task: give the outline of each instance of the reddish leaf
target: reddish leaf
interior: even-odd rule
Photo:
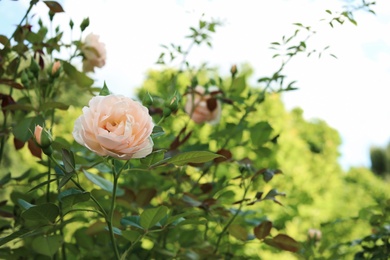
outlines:
[[[278,234],[278,235],[271,239],[265,239],[264,242],[268,245],[278,248],[282,250],[293,252],[297,252],[299,250],[300,244],[292,238],[287,235],[282,234]]]
[[[55,13],[65,12],[64,11],[62,7],[58,2],[54,1],[44,1],[44,2],[50,10],[51,11]]]
[[[216,204],[217,200],[212,198],[207,198],[209,199],[205,199],[199,207],[205,210],[208,210],[210,207],[211,206],[215,204]]]
[[[12,96],[4,94],[0,94],[1,106],[3,113],[4,114],[5,114],[5,110],[4,108],[10,105],[16,104],[15,103],[15,102],[13,98],[12,97]]]
[[[24,87],[20,84],[14,81],[15,80],[5,79],[0,79],[0,84],[4,84],[16,89],[23,89]]]
[[[200,189],[201,189],[203,193],[210,193],[208,192],[212,191],[213,187],[213,184],[211,183],[205,183],[200,185]]]
[[[216,152],[216,153],[223,156],[224,157],[219,157],[214,159],[215,164],[216,163],[219,163],[230,160],[232,158],[232,154],[229,150],[223,149],[221,149]]]
[[[14,138],[14,146],[16,150],[18,150],[24,147],[25,142],[22,141],[16,138]]]
[[[215,110],[217,107],[217,99],[215,98],[208,98],[206,102],[208,110],[211,112]]]
[[[151,200],[156,194],[157,193],[156,189],[152,188],[145,188],[147,189],[142,189],[138,192],[136,197],[136,201],[139,206],[143,207],[149,204]]]
[[[254,228],[254,234],[256,237],[257,238],[261,240],[268,236],[269,235],[272,228],[272,222],[268,221],[264,221],[259,225]]]
[[[33,156],[37,157],[38,158],[42,159],[42,152],[41,148],[38,147],[35,142],[31,137],[28,141],[28,148]]]

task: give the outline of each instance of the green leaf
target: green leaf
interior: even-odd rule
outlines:
[[[140,216],[129,216],[121,219],[120,224],[126,226],[131,226],[136,227],[141,229],[145,229],[141,226],[140,221]]]
[[[260,146],[269,140],[273,129],[272,128],[268,122],[264,121],[262,121],[253,126],[250,131],[251,135],[251,139],[254,144],[258,146]]]
[[[19,229],[19,230],[7,236],[3,237],[0,238],[0,247],[13,240],[28,234],[31,233],[35,232],[35,230],[33,230],[22,228],[24,229]]]
[[[69,107],[70,106],[60,102],[48,102],[46,103],[45,103],[40,106],[41,110],[47,110],[51,109],[55,108],[53,109],[67,110]]]
[[[242,241],[246,241],[248,239],[248,235],[247,230],[243,227],[237,224],[231,224],[228,229],[230,234],[231,235],[236,238]]]
[[[169,217],[163,225],[168,225],[175,222],[180,219],[184,219],[182,218],[189,216],[193,217],[196,216],[203,214],[201,212],[197,211],[186,210],[186,211],[180,214],[173,216]]]
[[[141,235],[138,231],[134,230],[125,230],[121,232],[123,237],[131,242],[133,242],[137,240]]]
[[[97,175],[93,174],[90,173],[83,169],[83,171],[86,177],[92,182],[104,190],[109,192],[112,193],[113,191],[113,183]],[[120,196],[124,195],[124,190],[119,188],[117,188],[116,192],[116,196]]]
[[[149,167],[151,165],[159,162],[163,160],[164,159],[165,151],[166,150],[157,150],[155,151],[154,151],[146,157],[140,159],[140,162],[144,165]]]
[[[70,181],[73,175],[73,173],[65,173],[64,177],[62,177],[58,185],[58,189],[61,189],[65,184],[69,182],[69,179]]]
[[[18,199],[18,203],[20,204],[22,208],[26,210],[30,208],[35,206],[36,205],[31,204],[26,201],[22,199]]]
[[[297,252],[299,250],[300,246],[300,244],[292,238],[287,235],[282,234],[278,234],[278,235],[271,239],[265,239],[264,242],[268,245],[278,248],[282,250],[293,252]]]
[[[71,207],[76,204],[79,203],[88,201],[90,198],[90,193],[85,191],[83,191],[73,188],[61,192],[58,196],[58,198],[62,203],[63,208]]]
[[[257,238],[261,240],[268,236],[269,235],[273,225],[272,226],[272,222],[268,221],[263,221],[262,223],[254,228],[254,234],[256,237]]]
[[[75,161],[73,152],[69,150],[63,149],[62,150],[62,158],[66,173],[73,173],[75,170]]]
[[[63,8],[62,7],[58,2],[54,1],[43,1],[47,6],[50,10],[51,12],[56,13],[64,12]]]
[[[42,204],[35,206],[29,208],[20,215],[26,220],[30,220],[37,221],[41,223],[51,224],[55,222],[55,220],[59,214],[59,207],[52,203],[44,203],[46,204]]]
[[[106,82],[104,82],[104,84],[102,88],[99,93],[99,96],[105,96],[110,95],[110,92],[106,84]]]
[[[69,63],[65,61],[64,60],[62,64],[65,72],[71,79],[75,80],[75,81],[79,86],[84,87],[91,87],[94,82],[94,80],[90,78],[85,74],[83,73],[78,71],[74,66]]]
[[[154,226],[161,220],[165,217],[166,217],[168,212],[168,208],[165,206],[159,206],[161,207],[147,209],[143,211],[141,215],[140,216],[140,224],[143,228],[148,229],[149,229]]]
[[[9,173],[7,174],[2,178],[0,180],[0,187],[8,183],[11,179],[11,174]]]
[[[158,126],[154,126],[151,136],[153,139],[158,137],[164,135],[165,133],[162,127]]]
[[[40,183],[29,190],[27,191],[29,192],[33,191],[44,186],[48,185],[48,184],[57,180],[57,178],[53,178],[55,179],[51,179]]]
[[[244,76],[239,76],[241,77],[238,77],[233,80],[232,87],[231,91],[234,93],[239,95],[240,94],[245,90],[246,86],[246,80]]]
[[[220,155],[206,151],[194,151],[190,152],[187,152],[181,153],[171,158],[166,161],[167,163],[171,163],[178,166],[182,166],[187,164],[190,163],[202,163],[210,161],[216,158],[222,157],[224,156]]]
[[[32,136],[34,132],[36,124],[37,125],[43,126],[44,124],[44,120],[42,116],[38,116],[36,117],[28,117],[21,120],[19,122],[13,129],[13,133],[16,138],[21,141],[24,142],[28,141]]]
[[[51,236],[39,236],[35,238],[32,242],[32,246],[33,250],[40,254],[42,254],[51,257],[56,253],[63,242],[63,239],[61,235],[53,235]]]
[[[283,205],[274,197],[279,196],[285,196],[285,193],[281,193],[276,190],[277,189],[274,189],[270,190],[267,194],[262,200],[271,200],[280,205]]]

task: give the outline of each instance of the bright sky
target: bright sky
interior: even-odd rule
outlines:
[[[71,17],[77,26],[86,17],[90,18],[91,24],[87,32],[99,34],[107,49],[107,64],[93,75],[100,87],[104,79],[114,93],[134,96],[134,89],[140,86],[145,76],[147,69],[152,68],[162,50],[158,45],[173,43],[186,43],[183,39],[189,32],[189,27],[196,25],[202,14],[224,21],[224,26],[217,29],[217,33],[213,37],[213,49],[206,47],[194,49],[189,58],[190,64],[199,64],[203,61],[219,67],[222,75],[228,75],[231,65],[249,63],[254,67],[252,82],[275,71],[279,63],[270,57],[274,54],[268,48],[270,42],[279,41],[283,35],[290,35],[295,28],[291,24],[297,22],[312,26],[318,32],[308,43],[308,47],[320,49],[330,44],[330,52],[336,55],[338,60],[324,54],[321,59],[315,57],[307,58],[303,56],[292,61],[287,67],[285,72],[291,80],[297,80],[298,91],[284,93],[284,100],[288,109],[299,106],[304,109],[304,114],[307,119],[321,117],[340,132],[343,142],[340,161],[344,168],[351,166],[369,166],[369,149],[371,145],[386,145],[390,138],[390,0],[376,0],[377,4],[373,8],[378,15],[362,12],[356,13],[357,27],[347,22],[342,26],[336,25],[333,30],[327,23],[318,21],[327,17],[326,9],[338,11],[344,2],[339,0],[275,0],[271,1],[259,0],[244,0],[239,2],[232,0],[148,0],[140,1],[118,0],[114,1],[102,0],[85,0],[81,1],[59,0],[67,13],[55,16],[55,22],[68,24]],[[9,35],[24,13],[29,2],[25,0],[16,1],[2,0],[0,4],[0,33]],[[32,13],[47,13],[47,7],[40,2]]]

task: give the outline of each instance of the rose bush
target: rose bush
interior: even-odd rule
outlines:
[[[185,110],[190,116],[193,121],[198,124],[208,122],[213,124],[218,122],[220,118],[221,114],[221,106],[220,102],[216,99],[215,95],[219,92],[218,88],[214,86],[208,87],[208,93],[206,93],[206,89],[202,86],[196,86],[191,92],[187,94],[187,101],[185,106]]]
[[[74,126],[73,135],[76,141],[80,144],[85,146],[92,151],[102,156],[109,156],[120,159],[141,158],[146,156],[152,152],[153,146],[153,142],[150,136],[153,129],[153,123],[147,108],[132,99],[119,95],[110,95],[106,96],[97,96],[92,98],[89,103],[89,107],[83,107],[83,114],[76,121]]]
[[[84,41],[82,48],[82,52],[84,56],[83,63],[83,71],[88,72],[92,71],[93,72],[95,67],[96,67],[100,68],[104,66],[106,61],[106,53],[105,44],[100,42],[99,40],[99,36],[91,33],[91,34],[87,35]]]

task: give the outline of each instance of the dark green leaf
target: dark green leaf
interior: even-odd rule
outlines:
[[[88,201],[90,198],[90,193],[85,191],[78,190],[73,188],[61,192],[58,196],[58,198],[62,203],[63,208],[71,207],[76,204],[79,203]]]
[[[28,208],[27,210],[22,213],[22,217],[26,220],[29,220],[38,221],[42,223],[51,224],[55,222],[55,220],[59,214],[59,207],[52,203],[44,203],[46,204],[42,204]]]
[[[71,173],[75,171],[75,161],[73,152],[69,150],[63,149],[62,150],[62,158],[66,173]]]
[[[138,231],[134,230],[125,230],[121,232],[123,237],[131,242],[133,242],[137,240],[141,234]]]
[[[43,126],[44,124],[44,120],[42,116],[38,116],[36,117],[30,117],[22,119],[13,129],[13,133],[16,138],[21,141],[24,142],[28,141],[32,136],[34,132],[36,124],[37,125]]]
[[[30,192],[42,187],[48,185],[48,184],[57,180],[56,178],[52,179],[51,179],[40,183],[29,190],[28,192]]]
[[[165,206],[161,206],[156,208],[145,209],[140,216],[140,224],[143,228],[148,229],[149,229],[154,226],[161,220],[165,217],[166,217],[168,212],[168,208]]]
[[[52,235],[50,236],[39,236],[35,238],[32,242],[32,246],[33,250],[40,254],[45,255],[51,257],[56,253],[63,242],[63,239],[61,235]]]
[[[9,173],[7,174],[2,178],[0,180],[0,187],[8,183],[11,179],[11,174]]]
[[[106,82],[104,82],[103,86],[99,93],[99,96],[105,96],[110,95],[110,92],[106,84]]]
[[[162,127],[158,126],[154,126],[153,131],[151,135],[151,136],[153,139],[158,137],[164,135],[165,133]]]
[[[140,221],[140,216],[129,216],[121,219],[120,224],[126,226],[131,226],[136,227],[141,229],[145,229],[141,226]]]
[[[0,247],[13,240],[28,234],[34,232],[34,230],[25,229],[21,229],[7,236],[3,237],[0,238]]]

